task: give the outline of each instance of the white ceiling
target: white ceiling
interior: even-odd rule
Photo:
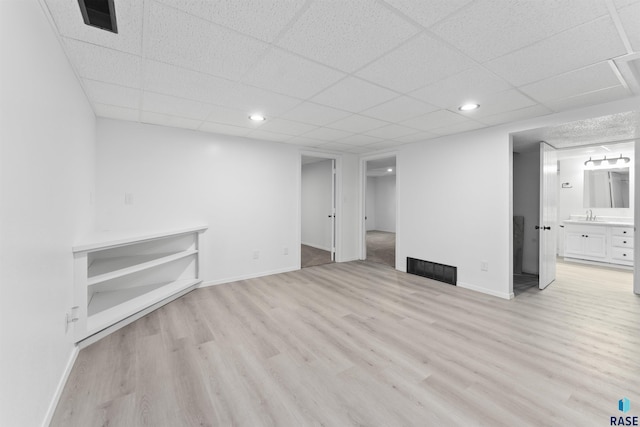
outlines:
[[[586,146],[596,146],[600,144],[627,143],[630,141],[640,139],[640,112],[627,112],[583,120],[570,122],[556,126],[551,126],[513,133],[513,148],[515,152],[524,152],[538,149],[538,143],[543,140],[557,149]]]
[[[200,130],[344,152],[364,153],[414,142],[631,96],[639,87],[632,74],[622,72],[640,51],[640,0],[429,0],[208,0],[114,0],[119,33],[115,34],[84,25],[77,0],[45,0],[60,35],[65,49],[98,116]],[[463,113],[456,108],[466,100],[482,104],[479,110]],[[259,123],[248,121],[248,115],[258,111],[269,119]]]

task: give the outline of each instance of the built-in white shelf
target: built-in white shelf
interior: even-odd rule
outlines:
[[[200,236],[206,230],[207,226],[196,226],[161,232],[146,233],[140,235],[104,234],[73,247],[75,275],[75,296],[76,304],[69,322],[75,324],[75,342],[85,341],[115,330],[193,289],[199,284]]]
[[[159,266],[163,264],[196,254],[198,251],[194,249],[168,254],[164,253],[154,254],[125,256],[102,259],[94,261],[88,268],[88,284],[89,286],[141,271]]]

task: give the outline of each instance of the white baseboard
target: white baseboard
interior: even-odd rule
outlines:
[[[56,388],[55,392],[44,419],[41,427],[48,427],[50,424],[60,399],[63,391],[68,379],[76,360],[79,353],[79,347],[75,344],[71,353],[64,371]]]
[[[499,292],[474,285],[458,281],[456,286],[463,288],[475,291],[493,296],[509,300],[514,298],[514,292],[509,293],[505,293]]]
[[[200,288],[205,287],[218,285],[222,284],[255,278],[266,276],[294,271],[301,269],[296,266],[292,267],[288,267],[281,269],[274,270],[263,272],[249,274],[226,278],[222,279],[218,279],[201,283],[198,287]]]

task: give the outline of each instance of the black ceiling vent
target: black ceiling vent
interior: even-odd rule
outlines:
[[[113,0],[78,0],[83,18],[85,24],[116,33],[118,32],[117,29],[115,10]]]

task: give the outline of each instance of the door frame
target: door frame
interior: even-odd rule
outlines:
[[[398,151],[397,150],[366,156],[361,156],[359,163],[359,190],[360,188],[358,225],[359,231],[358,235],[359,239],[359,260],[366,260],[366,223],[365,219],[366,209],[366,186],[367,178],[366,174],[368,161],[392,157],[396,158],[396,201],[395,205],[396,215],[396,252],[395,269],[398,269],[398,248],[400,240],[400,235],[398,225],[399,211],[399,194],[397,189],[400,188],[399,184],[400,178],[399,169]]]
[[[333,217],[335,241],[335,262],[342,262],[342,211],[342,156],[338,154],[300,150],[297,163],[298,167],[297,180],[298,202],[298,215],[297,234],[298,250],[297,269],[301,269],[301,255],[300,250],[302,243],[302,162],[302,157],[313,157],[325,160],[334,160],[335,164],[335,189],[333,193],[335,209],[335,217]]]
[[[513,195],[514,187],[513,153],[514,154],[513,134],[528,129],[523,129],[518,131],[509,133],[509,173],[510,177],[509,182],[509,220],[508,224],[509,234],[509,258],[508,262],[509,270],[509,292],[513,297],[513,274],[514,270],[513,259],[513,222],[512,220],[514,211],[513,208],[514,199]],[[640,172],[637,168],[634,175],[634,247],[640,248],[640,232],[638,232],[638,227],[640,223]],[[633,277],[632,293],[640,296],[640,250],[634,252],[634,266],[632,271]],[[640,139],[634,139],[634,165],[640,165]]]

